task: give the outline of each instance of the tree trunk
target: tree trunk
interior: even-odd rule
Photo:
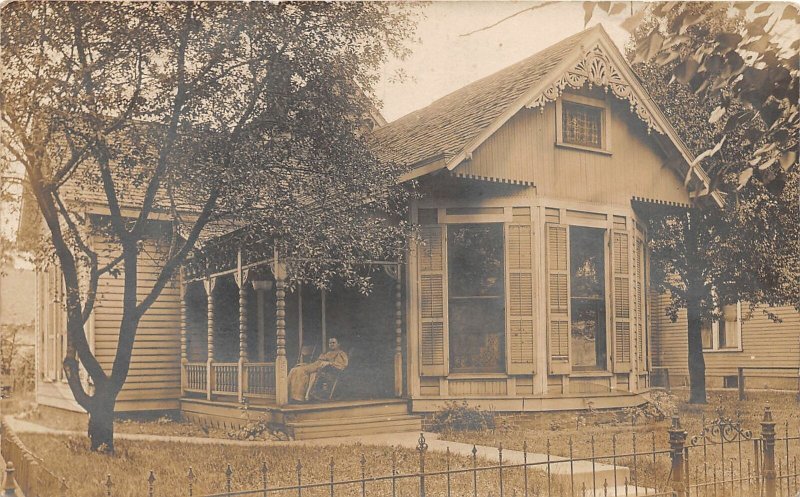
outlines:
[[[688,339],[688,365],[690,384],[690,394],[689,403],[694,404],[705,404],[707,401],[706,395],[705,372],[705,367],[702,342],[700,300],[697,298],[689,298],[687,303]],[[696,289],[689,288],[688,295],[698,295]],[[690,285],[697,284],[690,282]]]
[[[114,453],[113,424],[116,395],[106,391],[108,387],[96,390],[93,400],[89,409],[87,409],[89,414],[88,433],[91,443],[91,450],[101,452]]]

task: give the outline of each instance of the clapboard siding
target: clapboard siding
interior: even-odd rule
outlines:
[[[632,196],[676,202],[688,203],[688,195],[678,175],[666,165],[666,158],[661,154],[654,138],[646,133],[646,129],[625,105],[611,98],[611,117],[608,121],[610,134],[610,155],[556,146],[556,105],[552,103],[546,105],[543,112],[538,109],[522,109],[476,150],[472,159],[455,169],[455,174],[534,183],[540,196],[568,199],[628,207]]]
[[[159,410],[177,409],[180,395],[180,296],[177,281],[173,281],[166,286],[157,300],[140,321],[134,346],[128,378],[117,400],[116,411]],[[99,282],[98,291],[99,296],[94,314],[95,338],[94,346],[98,360],[105,371],[110,371],[116,353],[123,306],[124,274],[115,277],[106,274]],[[145,252],[139,257],[137,299],[141,300],[146,296],[156,279],[162,263],[159,256],[167,248],[166,244],[150,240],[145,245]],[[114,255],[119,248],[96,239],[93,246],[108,258]]]
[[[790,306],[771,308],[783,321],[779,323],[772,322],[763,312],[764,307],[758,307],[748,319],[747,305],[743,305],[742,338],[742,351],[717,351],[705,353],[706,374],[712,387],[721,385],[720,377],[737,375],[737,368],[779,367],[800,368],[800,313]],[[687,325],[685,309],[679,312],[677,321],[673,323],[664,313],[669,299],[668,295],[653,295],[653,365],[669,368],[671,382],[683,384],[688,373],[688,352],[686,334]],[[746,377],[783,378],[797,379],[798,370],[774,371],[745,370]]]

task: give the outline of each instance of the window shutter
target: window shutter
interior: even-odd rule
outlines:
[[[534,374],[535,368],[535,353],[533,283],[531,224],[512,224],[507,227],[506,244],[508,271],[508,300],[509,350],[508,373],[522,375]]]
[[[612,286],[613,304],[614,360],[614,372],[631,372],[632,350],[631,290],[630,249],[630,234],[626,231],[612,230]]]
[[[447,374],[446,353],[446,346],[447,318],[445,272],[444,229],[440,226],[426,226],[421,228],[422,243],[418,246],[420,311],[420,373],[424,376],[443,376]]]
[[[570,341],[570,325],[568,243],[568,226],[561,224],[546,224],[547,248],[548,302],[548,328],[549,370],[551,374],[559,375],[567,374],[571,371],[569,347]]]
[[[638,234],[635,243],[634,277],[635,279],[634,287],[635,293],[634,304],[636,340],[637,364],[637,370],[642,371],[647,370],[646,353],[645,327],[644,284],[644,241]]]

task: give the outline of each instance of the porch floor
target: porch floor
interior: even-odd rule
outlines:
[[[265,419],[297,440],[329,437],[391,433],[421,430],[421,417],[409,414],[409,401],[405,399],[377,399],[336,401],[320,403],[292,404],[282,406],[266,405],[250,405],[246,410],[240,403],[216,400],[210,401],[203,399],[183,398],[181,402],[181,411],[186,419],[202,425],[211,425],[228,429],[240,427],[258,419]]]

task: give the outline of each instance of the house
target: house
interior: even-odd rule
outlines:
[[[179,410],[190,419],[227,425],[243,423],[242,404],[300,438],[420,428],[418,413],[434,411],[453,399],[506,412],[635,406],[644,402],[651,385],[655,340],[649,286],[646,216],[665,210],[688,208],[694,202],[719,201],[707,192],[708,178],[700,167],[691,168],[692,157],[605,32],[598,26],[570,37],[518,63],[445,96],[425,108],[374,129],[370,137],[378,156],[408,165],[403,181],[416,180],[421,194],[410,206],[410,219],[420,229],[404,261],[370,261],[374,291],[367,297],[334,281],[330,289],[320,290],[292,280],[292,261],[273,240],[256,247],[242,245],[234,231],[211,236],[203,247],[224,261],[211,267],[189,261],[141,322],[132,360],[131,374],[117,402],[116,411]],[[60,373],[62,318],[57,301],[61,291],[57,270],[40,273],[38,399],[45,404],[74,407]],[[337,382],[336,395],[329,403],[289,404],[287,373],[296,363],[323,352],[330,336],[338,338],[351,361]],[[120,281],[106,274],[89,327],[90,340],[103,367],[111,365],[119,321]],[[147,258],[138,268],[143,279],[158,265],[160,227],[155,221]],[[92,214],[103,215],[102,201]]]
[[[780,318],[781,322],[775,322],[766,314],[763,305],[751,310],[745,302],[729,307],[720,320],[704,322],[701,328],[706,376],[706,386],[710,389],[738,389],[740,381],[744,381],[742,388],[764,390],[783,390],[800,392],[800,313],[792,306],[775,307],[767,309]],[[668,295],[653,295],[653,366],[658,370],[661,386],[680,387],[689,385],[686,310],[679,311],[677,322],[672,322],[665,312],[668,302]]]

